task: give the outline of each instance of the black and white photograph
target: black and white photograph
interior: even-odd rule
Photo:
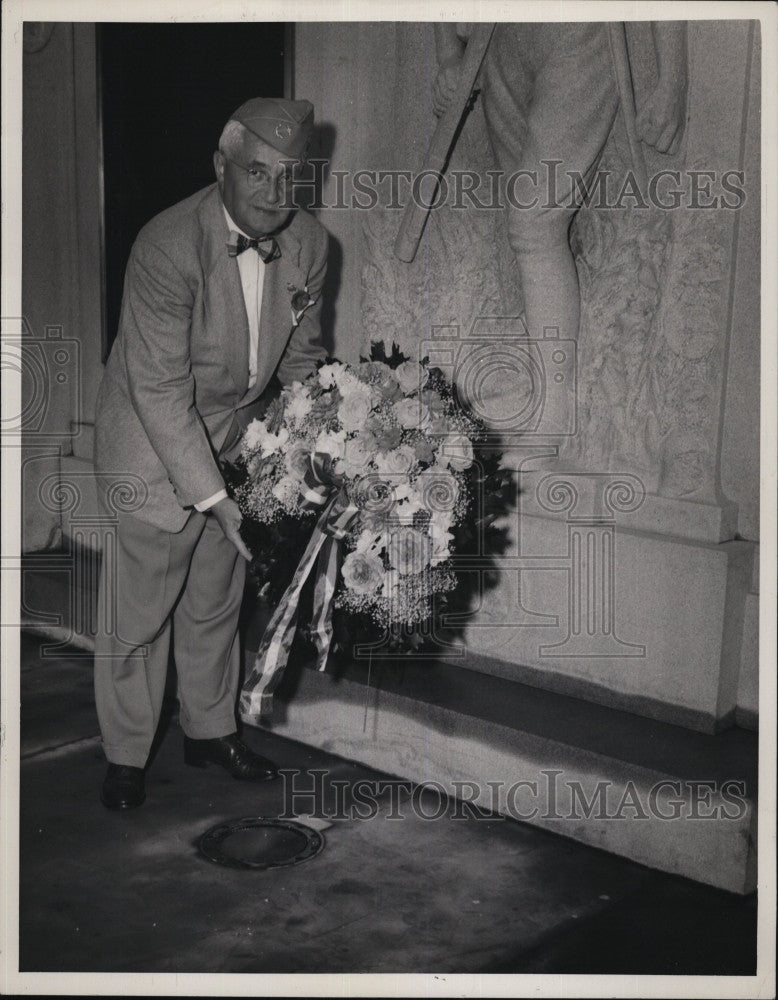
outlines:
[[[2,216],[2,895],[1,992],[57,995],[775,997],[776,701],[776,235],[778,11],[773,3],[326,2],[11,0],[3,7]]]

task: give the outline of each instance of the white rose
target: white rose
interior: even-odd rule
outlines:
[[[338,409],[338,417],[343,428],[349,431],[356,431],[364,427],[371,410],[371,401],[369,391],[367,395],[360,393],[350,393],[343,397]]]
[[[393,407],[394,415],[400,426],[406,429],[414,428],[422,426],[427,422],[429,415],[427,408],[418,399],[402,398],[395,403]]]
[[[373,555],[359,552],[351,552],[345,558],[341,571],[346,586],[355,593],[368,595],[374,593],[383,582],[384,570],[383,565],[379,558]]]
[[[428,524],[427,529],[431,544],[431,554],[430,561],[432,566],[437,565],[449,558],[450,554],[450,544],[455,537],[450,531],[450,515],[436,512]]]
[[[395,452],[399,449],[394,449],[389,452],[380,452],[375,455],[372,460],[381,477],[393,487],[395,499],[401,499],[410,494],[410,487],[408,483],[408,471],[404,471],[405,460],[401,455],[396,457]]]
[[[345,441],[342,465],[342,472],[349,477],[355,477],[363,474],[367,471],[372,457],[370,452],[364,441],[359,436]]]
[[[310,464],[310,447],[302,441],[297,441],[285,452],[285,466],[290,477],[298,481],[302,481],[309,470]]]
[[[401,445],[385,454],[385,466],[386,472],[393,476],[407,476],[416,463],[415,452],[407,445]]]
[[[343,396],[347,395],[349,392],[362,390],[367,391],[369,397],[371,388],[360,382],[355,372],[346,365],[340,364],[334,374],[334,381]]]
[[[395,377],[398,381],[403,391],[406,395],[420,390],[426,384],[428,377],[428,370],[415,361],[409,360],[404,362],[395,369],[393,373]]]
[[[438,458],[439,462],[444,465],[448,465],[456,471],[462,471],[470,467],[473,461],[473,445],[467,436],[461,433],[449,435],[442,443]]]

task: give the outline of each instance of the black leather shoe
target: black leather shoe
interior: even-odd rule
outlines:
[[[218,764],[226,769],[235,779],[253,781],[265,781],[277,777],[276,765],[268,759],[256,754],[240,740],[236,733],[220,738],[197,740],[185,736],[184,743],[185,761],[188,765],[203,768],[210,762]]]
[[[110,809],[119,810],[130,809],[140,806],[145,800],[145,790],[144,786],[145,774],[142,768],[126,765],[119,765],[110,763],[102,786],[100,799],[103,805]]]

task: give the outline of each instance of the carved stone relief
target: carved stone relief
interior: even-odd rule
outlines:
[[[402,218],[399,210],[379,209],[364,214],[365,261],[362,272],[362,317],[366,343],[383,340],[389,347],[394,340],[409,355],[418,357],[420,342],[428,339],[433,326],[457,326],[465,335],[481,316],[517,316],[521,311],[520,290],[514,262],[504,230],[504,213],[497,207],[493,209],[456,208],[447,203],[430,212],[425,234],[414,262],[408,265],[395,259],[392,247]],[[452,170],[473,169],[483,176],[494,167],[482,112],[476,106],[468,119],[449,163],[449,180]],[[480,200],[489,202],[483,190]]]
[[[650,494],[717,504],[717,467],[733,212],[628,207],[604,209],[592,206],[579,211],[570,233],[581,284],[581,324],[578,345],[577,434],[561,442],[561,459],[568,467],[595,472],[627,472],[639,476]],[[466,334],[480,316],[517,317],[521,312],[521,295],[502,210],[455,209],[446,204],[432,212],[416,259],[410,266],[395,259],[391,250],[401,213],[385,209],[366,213],[362,308],[366,341],[397,342],[406,353],[417,357],[433,326],[457,326]],[[481,110],[477,104],[463,128],[450,165],[486,172],[495,167]],[[619,119],[603,154],[600,169],[613,172],[616,191],[630,164]],[[697,162],[674,159],[672,167],[694,169]]]
[[[727,318],[728,261],[732,222],[731,213],[683,208],[673,211],[650,208],[603,209],[583,208],[574,222],[573,241],[581,284],[582,310],[579,343],[578,435],[570,441],[565,456],[578,467],[607,471],[626,469],[641,476],[650,492],[674,498],[716,503],[718,428],[723,358],[721,346]],[[626,168],[610,148],[601,167],[622,175]]]

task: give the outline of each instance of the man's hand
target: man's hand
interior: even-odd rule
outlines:
[[[243,518],[238,505],[230,498],[223,498],[209,510],[217,519],[226,537],[235,547],[243,558],[250,562],[252,558],[251,554],[240,535],[240,528]]]
[[[433,85],[432,98],[434,114],[438,117],[442,116],[448,108],[457,90],[462,70],[463,55],[455,55],[446,59],[441,63]]]

